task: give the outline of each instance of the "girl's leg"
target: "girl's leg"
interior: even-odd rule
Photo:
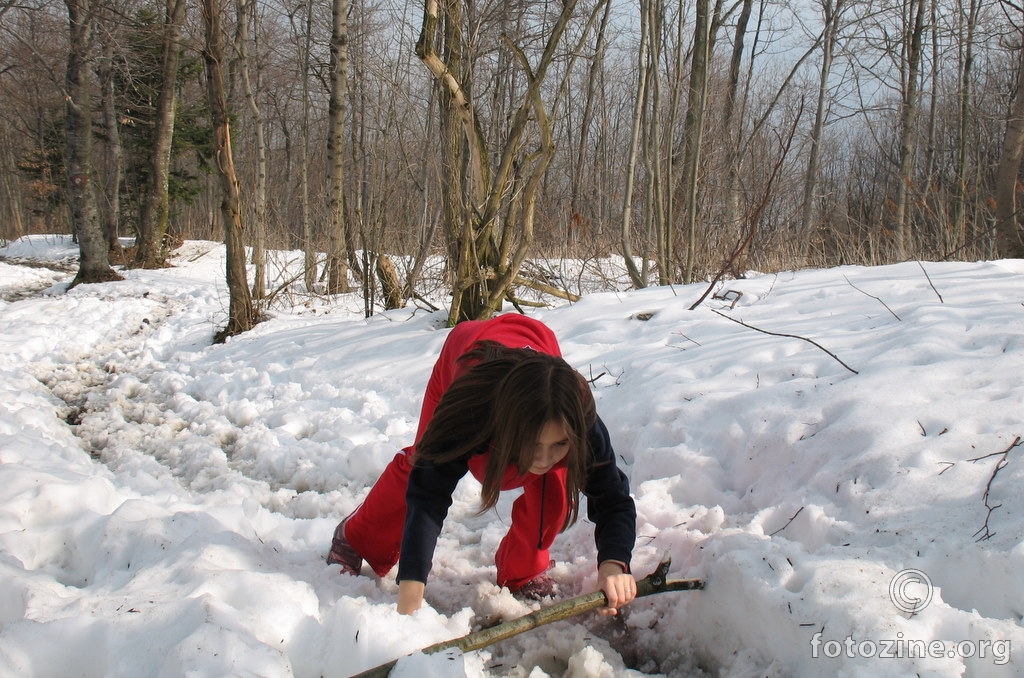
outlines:
[[[563,467],[552,470],[542,476],[532,476],[524,486],[524,492],[513,504],[510,530],[501,543],[495,557],[497,568],[497,584],[515,591],[549,568],[549,549],[563,525],[568,510],[565,483],[567,470]]]
[[[383,576],[398,562],[406,513],[406,492],[411,465],[409,459],[414,449],[411,445],[397,454],[379,478],[362,504],[339,527],[345,539],[379,576]],[[482,323],[477,320],[458,324],[449,334],[434,366],[424,396],[416,439],[417,443],[422,436],[438,403],[454,377],[456,360],[474,340]]]
[[[385,576],[398,562],[406,512],[405,496],[411,466],[409,460],[412,449],[407,448],[395,456],[371,489],[363,503],[345,520],[344,536],[359,555],[364,558],[378,576]]]

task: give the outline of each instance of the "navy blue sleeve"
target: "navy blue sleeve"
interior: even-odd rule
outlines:
[[[595,541],[598,553],[598,564],[607,560],[621,561],[629,566],[636,539],[636,510],[634,501],[630,494],[628,479],[616,464],[615,455],[606,426],[599,417],[587,436],[592,455],[591,467],[584,490],[587,500],[587,515],[595,525]]]
[[[400,553],[397,582],[407,579],[426,583],[438,537],[452,501],[452,495],[459,481],[468,471],[467,458],[439,464],[421,460],[415,462],[410,472],[406,496],[407,508],[404,530]]]

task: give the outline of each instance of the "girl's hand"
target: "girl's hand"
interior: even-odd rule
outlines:
[[[634,577],[630,574],[625,572],[623,564],[615,561],[605,561],[598,566],[598,588],[606,594],[609,606],[598,609],[602,615],[614,615],[618,614],[618,609],[628,604],[635,598],[637,587]]]
[[[424,597],[425,583],[412,580],[402,580],[399,584],[397,607],[399,613],[407,615],[417,611],[422,605]]]

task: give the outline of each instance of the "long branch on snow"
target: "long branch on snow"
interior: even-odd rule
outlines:
[[[476,650],[544,625],[578,615],[607,605],[607,597],[603,590],[578,596],[540,609],[534,612],[483,630],[424,648],[420,652],[429,655],[451,649],[458,649],[464,653]],[[704,588],[704,580],[698,579],[668,580],[667,575],[671,559],[664,559],[654,572],[637,582],[637,598],[670,591],[698,590]],[[357,674],[352,678],[386,678],[399,660],[395,660]]]

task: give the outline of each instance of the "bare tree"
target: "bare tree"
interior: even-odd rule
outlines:
[[[1016,201],[1018,178],[1024,153],[1024,31],[1020,31],[1017,53],[1018,58],[1016,87],[1006,122],[1006,127],[995,180],[996,222],[997,250],[1002,257],[1024,258],[1024,233],[1019,216]],[[1003,4],[1016,10],[1024,16],[1024,9],[1012,4],[1007,0],[1003,0]]]
[[[65,122],[67,181],[73,228],[78,239],[80,251],[80,265],[72,285],[120,280],[120,276],[110,267],[107,246],[100,224],[95,190],[92,133],[92,97],[95,87],[92,80],[93,34],[96,19],[95,8],[89,0],[65,0],[69,19],[69,41],[65,85]]]
[[[622,216],[622,248],[625,265],[633,287],[639,288],[646,287],[646,280],[634,263],[632,223],[633,219],[634,185],[640,148],[643,119],[649,95],[648,81],[657,64],[651,64],[652,16],[657,0],[640,0],[640,21],[641,31],[637,64],[637,94],[633,110],[632,128],[625,174],[625,187],[623,191]]]
[[[512,287],[532,243],[537,194],[554,152],[551,128],[541,89],[568,23],[576,8],[576,0],[566,0],[552,21],[536,64],[530,64],[521,48],[505,35],[504,40],[526,78],[525,88],[504,129],[496,165],[492,167],[478,107],[472,96],[471,71],[467,68],[461,0],[446,1],[442,18],[440,0],[426,0],[421,31],[415,52],[438,81],[442,92],[442,131],[445,159],[446,219],[450,236],[457,245],[452,260],[455,277],[449,323],[485,318],[498,311]],[[538,145],[531,153],[524,150],[524,138],[532,122]],[[467,150],[464,158],[460,150],[463,142]]]
[[[263,299],[266,293],[267,188],[267,148],[264,119],[257,97],[258,84],[254,84],[252,75],[253,67],[249,49],[250,37],[250,24],[256,24],[255,0],[236,0],[236,27],[235,42],[239,65],[242,88],[254,133],[255,165],[254,197],[252,203],[252,222],[250,230],[252,234],[252,262],[254,269],[252,295],[255,300]]]
[[[168,230],[169,206],[169,184],[172,144],[175,128],[177,79],[181,49],[180,38],[186,15],[186,0],[165,0],[165,16],[162,40],[162,58],[160,84],[152,135],[149,180],[142,198],[134,265],[143,268],[157,268],[166,266],[166,254],[164,240]]]
[[[17,239],[25,234],[25,226],[23,218],[22,190],[19,184],[14,154],[14,146],[8,130],[8,124],[0,119],[0,178],[0,232],[0,239]]]
[[[683,233],[685,240],[686,257],[683,273],[683,282],[688,285],[693,279],[696,262],[696,242],[699,170],[701,159],[701,150],[705,126],[704,120],[706,112],[712,41],[712,9],[711,0],[696,0],[696,15],[687,106],[683,132],[683,165],[682,186],[684,218]]]
[[[728,228],[739,223],[740,169],[743,155],[741,151],[740,132],[737,117],[743,122],[742,115],[737,116],[737,105],[739,101],[741,68],[746,45],[747,30],[753,9],[753,0],[741,0],[740,9],[734,32],[733,47],[729,64],[728,79],[722,121],[723,136],[728,140],[725,150],[725,165],[727,175],[723,225]],[[750,59],[753,63],[753,54]]]
[[[968,175],[969,140],[971,123],[970,114],[974,60],[974,43],[981,5],[980,0],[968,0],[967,10],[960,42],[962,57],[959,61],[958,93],[959,108],[957,155],[955,170],[956,186],[951,220],[956,240],[962,246],[974,241],[973,229],[969,227],[966,217],[966,205],[969,180]]]
[[[848,5],[848,0],[819,0],[822,13],[823,27],[819,41],[822,49],[814,121],[810,135],[810,147],[804,183],[802,206],[801,231],[806,241],[817,217],[818,200],[816,193],[819,182],[820,163],[822,140],[826,123],[833,64],[842,25],[843,15]]]
[[[348,40],[348,0],[332,0],[332,29],[330,47],[330,94],[327,150],[328,156],[328,198],[329,220],[328,228],[329,250],[329,272],[328,293],[335,294],[349,291],[348,278],[347,230],[348,226],[345,201],[344,144],[344,130],[347,94]]]
[[[575,215],[584,210],[583,187],[587,152],[598,94],[598,81],[605,59],[607,40],[607,29],[611,15],[612,1],[602,0],[603,9],[597,34],[595,50],[588,69],[587,87],[583,95],[583,110],[577,127],[579,134],[577,144],[572,177],[570,212]]]
[[[308,292],[314,292],[317,279],[317,256],[313,233],[310,211],[310,188],[309,184],[310,164],[310,80],[312,68],[313,2],[304,2],[296,13],[289,16],[293,32],[299,43],[299,65],[300,99],[298,159],[298,175],[299,214],[301,241],[304,254],[304,284]],[[297,20],[302,22],[296,25]],[[287,123],[283,127],[287,129]]]
[[[916,123],[920,105],[919,96],[925,20],[926,0],[905,0],[904,33],[901,45],[901,66],[902,98],[900,104],[898,131],[898,173],[893,222],[893,227],[897,257],[901,259],[909,255],[911,248],[911,237],[908,213],[908,207],[913,181],[914,158],[917,134]]]
[[[101,226],[107,246],[109,256],[119,262],[123,262],[123,251],[119,237],[120,199],[122,148],[114,82],[114,41],[111,31],[105,31],[102,40],[102,53],[97,70],[100,87],[101,115],[103,132],[102,173],[102,198],[99,202]]]
[[[257,322],[247,280],[240,189],[235,169],[231,143],[230,114],[228,107],[224,71],[223,30],[221,26],[221,0],[202,0],[202,7],[205,35],[204,57],[214,145],[213,152],[221,190],[221,215],[223,220],[227,259],[226,270],[229,295],[229,316],[227,326],[217,334],[217,341],[250,330]]]

